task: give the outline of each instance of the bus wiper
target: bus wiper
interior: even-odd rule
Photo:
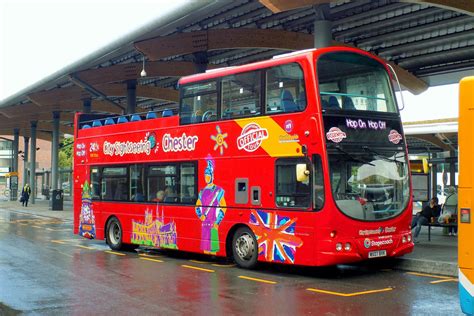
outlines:
[[[367,160],[365,160],[361,158],[357,157],[350,153],[344,150],[338,146],[334,147],[339,151],[344,154],[350,158],[354,161],[360,162],[366,164],[373,166],[375,166],[374,164]]]
[[[367,146],[363,146],[363,149],[369,152],[374,154],[383,159],[386,161],[398,163],[404,163],[404,162],[397,159],[397,154],[393,156],[395,157],[393,158],[389,157],[378,152],[372,149]]]

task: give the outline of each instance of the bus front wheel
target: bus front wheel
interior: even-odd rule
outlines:
[[[255,236],[251,230],[247,227],[239,227],[233,236],[232,245],[232,252],[234,260],[238,266],[244,268],[251,269],[255,267],[257,263],[258,253],[258,247],[257,242]]]
[[[122,242],[122,227],[118,219],[114,217],[114,218],[110,219],[107,225],[106,232],[106,241],[109,246],[112,250],[121,250],[124,246]]]

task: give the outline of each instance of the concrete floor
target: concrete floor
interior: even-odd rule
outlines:
[[[111,252],[103,241],[90,241],[71,234],[72,222],[68,219],[62,219],[0,209],[0,314],[14,314],[18,313],[46,315],[106,314],[125,315],[180,315],[184,314],[207,315],[238,315],[247,314],[270,315],[414,315],[428,314],[437,315],[461,315],[458,299],[457,280],[451,277],[422,273],[395,271],[393,262],[380,261],[329,268],[313,268],[273,265],[262,265],[256,270],[243,270],[224,260],[186,253],[168,252]]]

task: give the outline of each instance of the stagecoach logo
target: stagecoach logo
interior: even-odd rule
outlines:
[[[266,128],[262,128],[256,123],[248,123],[243,129],[240,136],[237,139],[238,150],[242,150],[243,149],[248,152],[254,152],[260,147],[263,140],[268,139],[268,131]]]
[[[364,241],[364,247],[368,249],[368,248],[373,247],[378,247],[385,246],[393,244],[393,239],[390,238],[386,239],[375,240],[371,240],[368,238],[367,237]]]
[[[329,129],[329,130],[326,134],[327,139],[336,143],[337,143],[341,142],[345,137],[346,139],[346,134],[337,127],[333,127]]]
[[[366,248],[370,248],[370,239],[366,238],[364,241],[364,247]]]
[[[389,133],[388,137],[389,141],[395,144],[397,144],[402,140],[402,136],[395,130],[391,130]]]

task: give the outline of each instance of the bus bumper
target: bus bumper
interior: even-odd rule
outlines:
[[[474,315],[474,285],[464,274],[460,268],[459,273],[459,294],[460,298],[461,308],[464,313],[468,315]]]

